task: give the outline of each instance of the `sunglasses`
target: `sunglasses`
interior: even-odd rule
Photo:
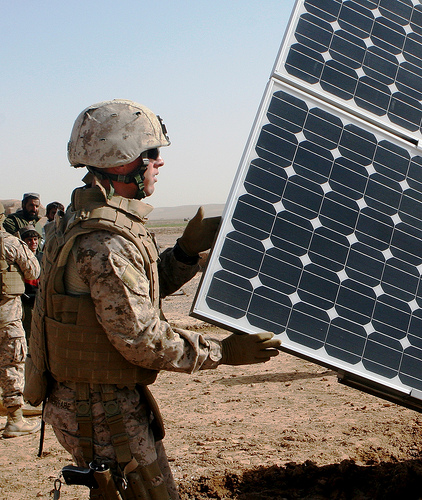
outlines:
[[[160,152],[158,148],[154,148],[146,151],[148,159],[157,160],[160,154]]]
[[[160,153],[158,148],[154,148],[143,152],[141,155],[141,157],[143,161],[144,167],[147,167],[149,163],[149,160],[157,160],[159,156]]]

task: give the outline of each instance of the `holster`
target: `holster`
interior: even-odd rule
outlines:
[[[82,448],[85,461],[89,464],[99,488],[90,488],[90,498],[97,500],[170,500],[166,484],[160,470],[157,460],[146,466],[140,466],[137,461],[132,455],[129,444],[129,437],[124,427],[123,418],[116,396],[114,385],[100,384],[102,403],[111,435],[111,440],[116,456],[116,465],[111,468],[105,467],[105,463],[94,461],[92,415],[91,411],[90,388],[88,384],[78,383],[76,387],[76,415],[80,434],[79,443]],[[151,424],[155,439],[160,441],[164,436],[164,426],[158,406],[149,389],[145,386],[138,385],[137,388],[154,417]]]
[[[94,477],[98,485],[98,488],[90,489],[90,500],[124,500],[119,491],[114,480],[110,469],[102,471],[94,471]]]
[[[170,500],[166,485],[162,477],[157,461],[147,466],[142,467],[133,459],[125,469],[131,469],[136,465],[134,469],[129,472],[123,472],[123,476],[117,473],[112,473],[110,469],[94,472],[94,477],[99,487],[90,490],[90,500]]]

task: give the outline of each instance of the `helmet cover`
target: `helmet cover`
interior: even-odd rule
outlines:
[[[121,166],[131,162],[138,158],[144,151],[169,145],[170,143],[165,127],[160,118],[145,106],[129,100],[117,99],[98,103],[88,107],[80,113],[74,124],[68,146],[68,158],[71,165],[75,167],[90,166],[101,169]]]

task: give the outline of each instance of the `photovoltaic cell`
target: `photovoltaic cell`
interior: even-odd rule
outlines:
[[[242,332],[272,331],[281,338],[284,350],[334,368],[359,386],[417,409],[422,409],[422,157],[417,147],[422,119],[419,102],[422,98],[422,5],[410,0],[305,0],[297,3],[228,200],[219,234],[192,310],[193,316]]]
[[[357,112],[373,116],[377,120],[412,133],[420,134],[422,123],[422,24],[422,7],[418,1],[406,0],[366,1],[309,0],[299,3],[298,14],[293,27],[276,63],[275,74],[291,80],[311,92],[325,94],[327,98],[336,101],[341,100]]]

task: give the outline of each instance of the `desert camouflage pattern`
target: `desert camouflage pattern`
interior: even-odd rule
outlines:
[[[2,230],[1,235],[3,239],[6,257],[6,260],[9,265],[14,264],[18,266],[22,272],[25,279],[32,280],[38,278],[40,271],[40,267],[37,259],[33,253],[24,242]],[[20,297],[9,298],[0,296],[0,329],[13,323],[20,322],[22,318],[22,306]],[[22,336],[23,329],[21,325],[14,325],[10,330],[10,335],[16,337]]]
[[[222,356],[220,343],[195,332],[174,328],[166,321],[160,319],[160,312],[151,302],[149,291],[150,285],[144,269],[143,259],[135,245],[121,236],[107,231],[95,231],[78,238],[70,254],[65,275],[66,291],[71,294],[89,293],[93,300],[98,319],[112,345],[131,363],[150,369],[191,373],[201,369],[217,368]],[[158,457],[169,490],[173,492],[173,498],[178,498],[164,451],[160,444],[154,441],[144,407],[135,388],[116,389],[130,439],[132,452],[140,464],[148,465]],[[44,420],[52,425],[60,442],[71,453],[78,464],[83,462],[82,451],[78,443],[78,430],[75,412],[75,392],[71,383],[56,383],[45,407]],[[160,280],[160,292],[161,298],[174,292],[195,275],[199,267],[184,264],[176,260],[171,248],[161,253],[158,265]],[[114,458],[114,452],[110,444],[110,433],[102,417],[102,408],[96,393],[91,390],[94,403],[94,430],[95,452],[99,457]],[[127,266],[132,268],[128,280]]]
[[[165,482],[172,499],[179,499],[162,441],[156,442],[150,428],[150,413],[143,402],[142,397],[136,389],[123,388],[117,391],[117,397],[121,410],[132,453],[141,466],[149,465],[157,459]],[[73,457],[77,465],[86,467],[79,444],[77,423],[75,417],[76,410],[74,400],[74,391],[64,384],[59,384],[54,393],[50,398],[45,410],[44,419],[52,424],[57,438],[60,443]],[[106,422],[99,392],[93,391],[91,395],[93,420],[95,433],[94,440],[94,451],[95,455],[114,462],[116,458],[111,441],[110,431]]]
[[[94,104],[82,111],[75,121],[68,145],[68,156],[70,164],[74,166],[82,166],[89,165],[99,168],[108,168],[123,165],[129,163],[137,158],[146,150],[170,145],[166,131],[159,117],[146,107],[138,103],[129,100],[115,99]]]
[[[27,351],[27,346],[25,337],[9,337],[7,327],[0,329],[0,386],[2,390],[2,398],[4,407],[9,407],[19,405],[23,405],[24,401],[23,397],[24,381],[24,367]]]
[[[22,324],[22,307],[21,298],[17,296],[12,298],[0,297],[0,386],[3,393],[2,397],[4,406],[8,407],[23,404],[24,366],[27,350],[24,330]],[[38,260],[25,244],[17,238],[3,231],[4,243],[7,263],[19,266],[25,278],[29,280],[38,278],[40,271]]]
[[[220,343],[207,340],[201,335],[195,332],[172,328],[169,323],[160,319],[160,311],[152,305],[149,293],[149,282],[144,270],[143,259],[135,245],[121,236],[105,231],[96,231],[79,237],[76,246],[69,257],[66,273],[66,290],[71,294],[84,292],[90,294],[93,300],[98,320],[114,347],[131,363],[153,370],[166,370],[190,373],[201,369],[216,368],[221,357]],[[198,266],[189,266],[179,262],[174,257],[172,249],[168,249],[161,254],[159,263],[160,293],[162,297],[177,290],[197,272]],[[130,265],[131,273],[126,272]]]

